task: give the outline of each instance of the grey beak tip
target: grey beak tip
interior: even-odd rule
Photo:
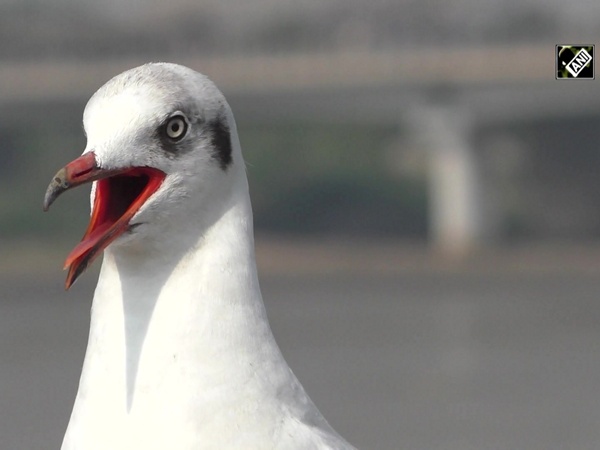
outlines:
[[[58,195],[57,196],[57,191],[54,184],[51,184],[48,188],[45,195],[43,203],[43,212],[47,212],[49,208],[54,201]]]
[[[48,211],[48,210],[51,205],[59,195],[70,187],[70,184],[67,180],[67,176],[65,168],[59,170],[50,183],[46,191],[43,204],[43,208],[44,212]]]

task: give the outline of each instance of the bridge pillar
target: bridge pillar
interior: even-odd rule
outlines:
[[[484,192],[484,177],[478,155],[471,143],[472,125],[470,118],[465,114],[452,108],[431,107],[423,111],[420,121],[430,151],[428,168],[430,213],[429,230],[434,247],[452,256],[462,256],[483,242],[488,235],[482,199]]]

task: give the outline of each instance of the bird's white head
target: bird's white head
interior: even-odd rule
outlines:
[[[186,67],[167,63],[153,63],[134,68],[111,79],[92,96],[84,110],[84,127],[87,137],[87,145],[82,156],[68,164],[55,175],[47,191],[44,203],[44,210],[64,191],[87,182],[93,182],[91,219],[83,239],[68,256],[64,266],[70,269],[66,283],[67,289],[107,245],[122,246],[151,240],[175,222],[203,217],[205,222],[226,206],[233,192],[246,186],[244,166],[232,112],[223,95],[207,77]]]

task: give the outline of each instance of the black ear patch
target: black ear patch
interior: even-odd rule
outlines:
[[[223,115],[219,115],[218,117],[207,124],[207,128],[210,135],[211,143],[214,149],[212,155],[218,162],[222,170],[226,170],[232,161],[232,150],[230,132],[229,126],[227,124],[226,119]]]

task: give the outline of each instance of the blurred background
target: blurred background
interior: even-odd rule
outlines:
[[[223,90],[235,114],[247,164],[255,217],[258,262],[265,300],[274,331],[289,363],[332,425],[353,444],[363,449],[596,449],[600,440],[600,303],[600,177],[600,93],[598,80],[555,80],[555,45],[600,43],[600,4],[581,0],[421,1],[406,0],[254,1],[206,0],[138,1],[0,0],[0,447],[4,449],[58,449],[70,413],[86,342],[90,306],[98,266],[67,294],[62,291],[62,260],[84,231],[88,220],[87,190],[71,192],[43,216],[40,202],[54,172],[81,153],[85,145],[80,118],[89,96],[112,76],[150,60],[182,63],[208,75]]]

